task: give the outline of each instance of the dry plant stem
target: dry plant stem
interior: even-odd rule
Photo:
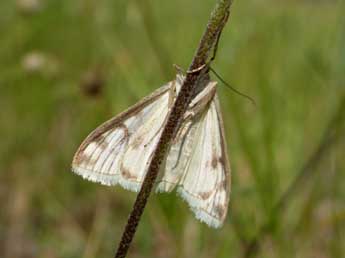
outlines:
[[[314,174],[316,173],[318,165],[323,159],[331,150],[333,146],[340,142],[345,135],[343,133],[345,125],[345,94],[343,94],[339,105],[332,119],[331,119],[319,144],[311,156],[306,162],[297,175],[295,179],[291,184],[288,189],[284,192],[275,206],[275,208],[278,212],[282,212],[287,206],[293,197],[304,184],[303,183]],[[258,254],[259,249],[261,244],[260,240],[264,238],[265,235],[269,233],[269,227],[271,222],[269,219],[260,229],[256,236],[247,244],[243,256],[245,258],[249,258],[253,257]]]
[[[189,71],[195,70],[197,72],[188,73],[184,82],[164,128],[156,149],[155,150],[146,175],[140,191],[137,197],[132,211],[130,215],[116,253],[115,258],[122,258],[126,257],[127,252],[134,236],[138,224],[160,169],[160,166],[166,154],[168,147],[185,111],[186,111],[191,99],[192,92],[199,77],[202,73],[202,71],[197,69],[208,62],[211,59],[210,54],[216,43],[218,37],[224,27],[230,12],[231,0],[218,0],[209,20],[206,30],[203,35],[198,48],[189,69]]]

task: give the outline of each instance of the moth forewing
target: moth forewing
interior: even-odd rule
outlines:
[[[150,158],[150,154],[154,149],[153,143],[159,139],[161,131],[164,126],[161,118],[167,115],[169,107],[168,104],[171,93],[171,89],[175,82],[169,82],[124,112],[104,123],[91,133],[83,142],[74,156],[72,164],[72,170],[76,173],[89,180],[107,185],[112,185],[119,184],[125,188],[136,191],[139,190],[146,167]],[[139,152],[133,161],[132,166],[128,166],[127,162],[134,158],[133,151],[136,147],[141,148],[146,144],[145,141],[150,136],[146,135],[150,128],[147,123],[156,125],[154,135],[150,134],[152,139],[146,147],[145,151]],[[142,145],[139,141],[143,138]],[[137,165],[142,163],[142,167]],[[127,157],[124,156],[127,152]]]
[[[227,213],[228,193],[228,185],[227,169],[223,159],[221,131],[214,100],[212,101],[209,108],[200,123],[197,135],[199,139],[195,141],[194,148],[187,170],[178,190],[182,197],[187,200],[192,209],[200,220],[213,227],[219,227],[222,225]]]
[[[216,85],[215,83],[210,83],[190,102],[188,109],[184,115],[182,123],[173,140],[164,165],[164,170],[163,177],[157,188],[158,192],[171,192],[179,182],[184,172],[187,167],[191,152],[194,142],[198,137],[195,136],[196,129],[202,114],[206,111],[210,102],[215,95]]]
[[[230,180],[229,176],[230,172],[224,135],[222,116],[219,108],[218,97],[215,91],[216,87],[216,82],[210,82],[192,101],[189,109],[186,113],[185,119],[176,136],[170,149],[165,165],[164,175],[158,186],[158,191],[171,191],[175,185],[178,185],[177,191],[188,203],[198,219],[213,227],[220,227],[223,223],[226,216],[229,197]]]

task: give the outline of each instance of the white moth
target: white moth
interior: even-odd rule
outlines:
[[[199,220],[213,227],[220,227],[226,218],[230,189],[230,171],[226,148],[223,123],[216,91],[216,82],[209,80],[207,75],[207,79],[199,80],[191,102],[175,135],[161,170],[161,177],[157,179],[156,192],[170,192],[175,189],[189,205]],[[134,191],[139,191],[155,149],[167,120],[168,115],[183,83],[184,75],[178,74],[175,80],[166,84],[122,113],[101,125],[86,138],[79,148],[73,159],[72,170],[86,179],[106,185],[114,185],[119,184],[126,189]]]

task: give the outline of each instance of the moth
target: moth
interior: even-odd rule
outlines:
[[[188,203],[196,218],[212,227],[217,228],[223,224],[227,214],[230,190],[230,169],[225,138],[223,121],[216,89],[216,81],[211,81],[208,75],[197,81],[196,88],[192,94],[193,98],[178,127],[161,168],[160,176],[156,181],[156,192],[170,192],[174,190]],[[84,140],[73,158],[72,171],[88,180],[106,185],[120,185],[124,188],[133,191],[138,192],[144,179],[150,162],[170,112],[186,76],[178,72],[176,79],[164,85],[128,109],[98,127]]]

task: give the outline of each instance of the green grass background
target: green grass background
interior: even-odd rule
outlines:
[[[24,1],[2,0],[0,4],[0,219],[0,257],[11,258],[19,257],[74,258],[112,257],[136,195],[116,187],[107,187],[85,181],[70,172],[70,164],[74,153],[81,142],[96,126],[128,107],[167,81],[174,78],[173,62],[187,69],[216,0],[178,0],[174,1],[144,0],[55,0],[37,1],[39,9],[23,6]],[[257,107],[219,84],[218,88],[224,117],[232,170],[232,189],[229,214],[225,225],[219,230],[210,229],[196,220],[185,203],[173,194],[151,196],[128,257],[184,257],[188,258],[271,257],[308,257],[312,258],[345,257],[345,129],[344,125],[345,81],[345,2],[326,0],[312,1],[239,0],[234,2],[229,23],[223,32],[214,68],[231,84],[256,99]],[[25,63],[30,55],[38,56],[41,60],[35,68],[26,67]],[[100,94],[92,94],[86,88],[96,79],[100,88]],[[276,204],[287,189],[291,189],[282,208],[276,209]],[[308,172],[302,169],[316,152]],[[327,136],[337,134],[336,141],[331,141]]]

